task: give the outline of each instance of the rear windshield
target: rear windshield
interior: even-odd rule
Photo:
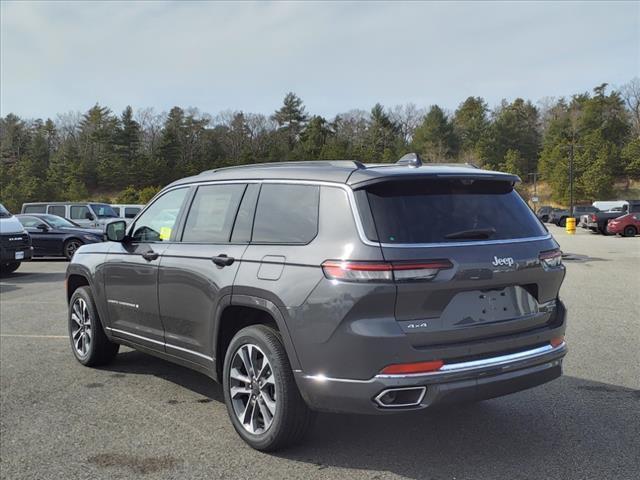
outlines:
[[[528,206],[514,190],[510,182],[498,181],[449,179],[445,180],[419,180],[386,182],[367,187],[367,195],[379,241],[386,243],[408,244],[415,243],[443,243],[467,241],[512,239],[541,236],[548,234]]]

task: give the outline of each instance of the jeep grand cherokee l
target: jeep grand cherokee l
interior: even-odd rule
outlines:
[[[225,401],[232,424],[243,439],[256,449],[274,450],[300,440],[317,411],[382,414],[427,408],[435,404],[491,398],[542,384],[560,376],[564,354],[565,308],[557,296],[565,274],[559,246],[515,191],[516,176],[461,166],[424,166],[416,155],[392,165],[367,165],[352,161],[281,163],[219,169],[174,182],[159,193],[128,227],[120,220],[106,227],[110,242],[81,246],[66,271],[71,349],[80,363],[93,367],[111,361],[121,343],[199,371],[222,383]]]

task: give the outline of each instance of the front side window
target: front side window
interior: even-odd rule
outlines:
[[[126,207],[124,210],[124,217],[127,218],[135,218],[136,215],[140,212],[141,208],[137,207]],[[118,208],[117,214],[119,215],[119,210]]]
[[[252,242],[258,243],[297,244],[305,244],[314,239],[318,232],[319,186],[312,185],[268,184],[264,183],[262,187],[259,196],[254,223]]]
[[[187,218],[183,235],[182,241],[187,242],[220,243],[225,243],[229,242],[236,214],[246,186],[245,184],[229,184],[225,185],[212,185],[200,186],[196,193]]]
[[[92,219],[91,212],[87,206],[70,206],[70,218],[73,219],[83,220]]]
[[[12,216],[12,215],[1,203],[0,205],[0,218],[8,218]]]
[[[111,206],[107,204],[91,204],[91,207],[95,213],[99,218],[114,218],[118,216]]]
[[[54,205],[48,207],[48,214],[56,215],[61,217],[65,217],[66,215],[66,210],[65,206],[61,205]]]
[[[160,197],[143,213],[135,224],[132,235],[133,240],[139,242],[160,242],[169,240],[176,225],[178,214],[187,193],[188,188],[181,188],[168,192]]]
[[[112,206],[112,210],[116,213],[117,216],[120,216],[120,207],[116,207]]]

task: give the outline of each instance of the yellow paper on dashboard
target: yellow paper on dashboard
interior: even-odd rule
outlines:
[[[172,228],[168,227],[161,227],[159,236],[160,240],[169,240],[171,236],[172,230]]]

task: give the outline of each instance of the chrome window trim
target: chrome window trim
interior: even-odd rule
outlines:
[[[156,340],[136,334],[122,330],[109,327],[105,327],[105,329],[115,333],[117,333],[156,344],[160,345],[174,349],[200,357],[210,361],[214,360],[213,358],[195,351],[167,343]]]
[[[469,246],[495,245],[530,242],[552,239],[552,235],[548,233],[544,235],[533,237],[527,237],[511,239],[470,241],[464,242],[430,243],[393,244],[377,242],[370,240],[366,237],[355,199],[354,191],[350,186],[343,183],[324,181],[302,180],[270,179],[252,179],[248,180],[209,180],[200,182],[195,181],[178,185],[159,192],[157,196],[147,205],[146,209],[154,202],[156,197],[177,188],[214,184],[255,183],[295,184],[306,185],[315,185],[339,188],[346,192],[357,231],[362,243],[369,246],[389,248],[436,248]]]

